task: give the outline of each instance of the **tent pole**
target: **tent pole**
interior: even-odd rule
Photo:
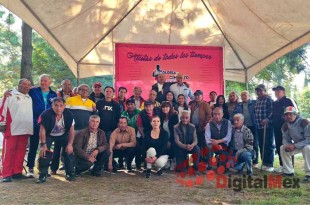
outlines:
[[[248,86],[248,71],[246,68],[245,73],[245,77],[246,89],[248,92],[249,87]]]
[[[77,86],[79,86],[80,82],[80,65],[81,64],[77,63]]]

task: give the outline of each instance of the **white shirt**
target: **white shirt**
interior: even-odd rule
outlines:
[[[191,89],[187,87],[184,83],[181,86],[177,83],[170,85],[170,91],[174,94],[174,98],[177,99],[179,94],[183,94],[185,98],[185,102],[188,103],[188,98],[191,98],[189,99],[194,100],[194,95]]]
[[[6,126],[10,126],[11,132],[10,134],[13,136],[20,135],[32,135],[33,133],[33,116],[32,101],[31,97],[27,94],[24,94],[15,89],[11,92],[12,96],[4,97],[1,103],[0,112],[0,122],[5,122]]]

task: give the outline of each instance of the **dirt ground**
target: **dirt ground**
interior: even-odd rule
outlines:
[[[125,171],[121,171],[116,174],[112,174],[105,172],[102,177],[93,177],[86,173],[73,182],[69,182],[65,180],[62,173],[48,178],[48,181],[44,184],[35,184],[36,179],[29,179],[7,183],[0,183],[0,204],[232,204],[251,203],[251,201],[260,201],[269,197],[270,193],[267,189],[261,189],[253,190],[247,189],[239,191],[235,191],[231,188],[220,189],[216,187],[216,180],[207,180],[206,175],[201,176],[202,182],[198,185],[191,187],[185,186],[180,184],[180,176],[170,171],[165,171],[163,176],[152,175],[150,179],[146,179],[143,173],[139,172],[129,173]],[[293,190],[293,194],[300,197],[310,191],[310,184],[302,185],[303,189],[297,191]],[[286,192],[279,191],[277,197],[286,197]],[[196,183],[197,177],[186,177]]]

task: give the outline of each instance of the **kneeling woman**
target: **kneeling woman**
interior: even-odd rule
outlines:
[[[162,175],[162,168],[166,165],[168,160],[168,156],[166,153],[168,141],[168,135],[166,131],[160,128],[160,120],[159,116],[153,116],[151,121],[152,129],[149,133],[145,133],[145,136],[143,144],[144,156],[145,162],[146,160],[147,169],[146,174],[146,178],[149,178],[151,175],[151,169],[153,165],[154,165],[157,170],[157,175]]]

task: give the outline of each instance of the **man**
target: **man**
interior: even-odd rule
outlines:
[[[93,101],[88,98],[89,94],[89,89],[88,85],[84,84],[81,84],[78,88],[78,93],[76,96],[68,98],[66,101],[66,108],[69,108],[72,113],[74,114],[75,120],[75,130],[78,131],[87,127],[88,127],[88,120],[91,115],[96,111],[96,105]]]
[[[130,173],[132,171],[132,167],[131,166],[135,153],[136,140],[136,136],[134,128],[128,126],[127,123],[127,119],[124,117],[120,117],[122,118],[119,118],[118,128],[117,128],[112,132],[110,140],[110,149],[111,155],[110,155],[108,168],[110,171],[117,172],[116,164],[115,163],[113,167],[113,159],[116,158],[122,159],[125,157],[126,159],[127,169]]]
[[[253,162],[253,166],[254,168],[258,168],[258,140],[256,135],[255,118],[255,107],[256,101],[254,100],[250,100],[250,95],[248,91],[243,91],[242,90],[241,95],[242,102],[238,103],[238,104],[235,109],[234,114],[240,113],[242,114],[244,119],[243,123],[245,126],[251,130],[252,134],[254,137],[253,148],[255,152],[255,156]]]
[[[70,181],[75,180],[74,169],[73,141],[74,139],[74,121],[72,112],[68,109],[65,108],[65,101],[61,98],[57,97],[52,100],[52,108],[45,111],[40,117],[38,121],[40,125],[40,143],[41,147],[40,156],[38,161],[39,177],[36,183],[42,183],[46,182],[46,178],[48,173],[48,169],[52,156],[50,149],[53,142],[59,142],[64,151],[63,154],[65,167],[66,179]]]
[[[103,99],[105,98],[104,94],[102,92],[102,84],[99,82],[94,82],[93,86],[92,87],[93,92],[89,95],[89,99],[96,103],[98,100]]]
[[[205,137],[206,143],[208,150],[208,157],[207,161],[208,165],[208,169],[210,169],[210,161],[213,156],[213,152],[214,153],[218,155],[223,155],[225,156],[225,160],[221,160],[222,164],[226,167],[227,157],[229,153],[228,150],[228,145],[231,140],[232,126],[229,120],[223,118],[223,112],[222,108],[218,107],[216,107],[213,111],[213,119],[207,124],[205,132]]]
[[[149,99],[147,99],[147,100],[152,102],[154,105],[154,107],[159,107],[162,105],[157,101],[156,100],[157,96],[157,92],[155,90],[151,90],[149,93]],[[141,110],[145,109],[144,108],[144,101],[141,107]]]
[[[27,175],[30,179],[34,177],[34,168],[37,151],[39,143],[39,131],[40,127],[38,123],[38,119],[42,112],[50,108],[51,108],[51,99],[52,99],[58,96],[57,95],[50,87],[52,80],[50,76],[46,74],[42,74],[39,78],[39,82],[41,86],[30,89],[29,94],[30,95],[32,99],[33,113],[33,126],[34,132],[32,136],[30,136],[30,140],[29,149],[27,160],[27,165],[29,169]]]
[[[292,106],[288,106],[284,111],[285,118],[285,122],[282,127],[283,137],[283,144],[280,148],[280,153],[282,158],[283,166],[283,176],[294,176],[294,169],[292,164],[292,160],[291,156],[296,155],[294,154],[302,153],[305,163],[304,162],[305,167],[306,175],[304,179],[305,183],[310,181],[310,122],[306,119],[301,118],[297,113],[297,109]]]
[[[98,177],[102,175],[101,171],[104,164],[108,159],[110,154],[108,142],[107,144],[106,140],[105,135],[103,130],[98,129],[100,121],[100,117],[96,115],[91,115],[89,119],[89,126],[83,129],[75,135],[73,147],[75,156],[75,163],[76,165],[75,172],[78,177],[82,172],[86,171],[93,166],[91,171],[91,175]]]
[[[97,101],[96,106],[97,106],[98,114],[100,118],[100,123],[99,128],[103,130],[105,133],[108,144],[109,142],[111,133],[117,128],[118,121],[120,117],[121,113],[120,112],[120,108],[119,104],[115,101],[113,100],[114,88],[110,86],[106,86],[104,89],[105,99],[100,99],[102,100]]]
[[[232,120],[233,114],[233,113],[235,109],[238,104],[238,97],[236,93],[236,92],[233,91],[229,93],[229,101],[226,103],[228,110],[230,118],[230,120]]]
[[[141,87],[135,86],[133,92],[135,94],[130,97],[131,98],[135,100],[135,104],[137,109],[142,110],[141,107],[144,101],[145,101],[143,97],[141,97],[142,91]]]
[[[184,161],[186,161],[188,154],[192,154],[194,155],[193,159],[193,163],[195,171],[197,172],[198,170],[198,166],[200,155],[200,149],[197,145],[198,142],[195,127],[194,125],[190,123],[190,112],[187,110],[183,110],[181,114],[181,122],[178,124],[174,126],[174,138],[176,146],[175,147],[175,153],[177,166],[176,167],[176,171],[182,171],[182,165]]]
[[[175,99],[177,99],[179,94],[183,94],[185,98],[185,102],[188,103],[188,98],[191,98],[189,99],[194,100],[194,96],[192,90],[184,83],[183,82],[184,75],[181,73],[177,73],[176,78],[177,83],[174,84],[170,86],[170,91],[172,91],[174,95]]]
[[[138,137],[137,132],[138,134],[137,120],[138,116],[141,111],[135,107],[135,100],[130,98],[126,100],[126,104],[127,110],[122,113],[121,116],[126,118],[128,126],[129,126],[135,129],[136,137],[135,157],[136,169],[139,170],[141,169],[141,164],[142,160],[141,157],[142,139],[140,134]],[[122,161],[119,160],[119,164],[123,165]]]
[[[72,91],[72,85],[70,80],[66,79],[61,82],[61,90],[57,92],[57,97],[60,97],[64,99],[65,100],[70,97],[75,96],[75,95]]]
[[[123,87],[119,87],[118,92],[118,97],[114,97],[116,98],[112,99],[119,103],[120,107],[120,111],[121,113],[126,110],[126,100],[127,88]]]
[[[211,91],[209,94],[210,101],[208,103],[210,106],[211,107],[215,104],[216,104],[217,93],[215,91]]]
[[[237,173],[241,173],[243,169],[244,165],[246,165],[247,171],[247,175],[250,176],[253,174],[252,167],[252,160],[254,156],[253,143],[254,138],[252,134],[251,130],[244,125],[244,116],[240,113],[236,114],[235,114],[233,118],[234,122],[234,127],[232,131],[231,148],[233,152],[233,154],[237,160],[236,163],[233,168],[229,169],[230,172]]]
[[[152,117],[156,115],[159,116],[160,116],[160,109],[156,107],[156,109],[154,106],[152,102],[150,101],[145,101],[144,103],[145,107],[144,110],[142,110],[138,116],[137,120],[137,124],[139,132],[138,136],[139,135],[141,135],[143,139],[146,132],[150,132],[152,129],[151,123]]]
[[[191,105],[191,123],[195,124],[198,140],[198,144],[200,148],[205,147],[206,144],[204,135],[205,131],[205,128],[209,121],[210,121],[212,112],[210,106],[207,102],[203,100],[203,92],[200,90],[196,90],[194,94],[195,98],[195,100]]]
[[[159,103],[166,100],[165,97],[167,92],[170,91],[170,86],[175,83],[168,82],[164,82],[166,81],[166,75],[162,73],[159,73],[157,77],[157,83],[153,84],[152,86],[152,90],[156,91],[157,94],[156,99]]]
[[[274,170],[273,166],[274,158],[274,150],[273,146],[274,138],[272,126],[271,124],[272,110],[273,101],[270,96],[267,95],[265,85],[261,84],[255,88],[255,89],[258,99],[257,97],[255,108],[255,116],[258,140],[260,149],[260,153],[262,160],[262,169],[265,171],[269,172],[273,172]],[[266,134],[264,137],[264,126],[266,130]],[[265,141],[265,144],[262,143]],[[264,154],[263,152],[264,149]]]
[[[273,102],[272,122],[273,126],[275,140],[276,150],[278,154],[279,157],[280,167],[274,170],[277,172],[281,173],[283,168],[282,159],[280,153],[280,148],[282,144],[283,139],[282,137],[282,133],[281,129],[285,121],[284,116],[284,109],[289,106],[293,106],[297,109],[295,102],[285,96],[285,88],[281,86],[278,86],[272,89],[275,93],[277,100]]]
[[[28,93],[31,86],[31,82],[27,79],[24,78],[19,81],[17,89],[13,89],[10,96],[5,96],[1,103],[0,112],[0,123],[5,124],[6,128],[3,134],[4,134],[2,153],[2,182],[10,182],[14,179],[23,179],[27,177],[22,174],[24,158],[28,141],[29,135],[33,135],[33,121],[32,100]]]

